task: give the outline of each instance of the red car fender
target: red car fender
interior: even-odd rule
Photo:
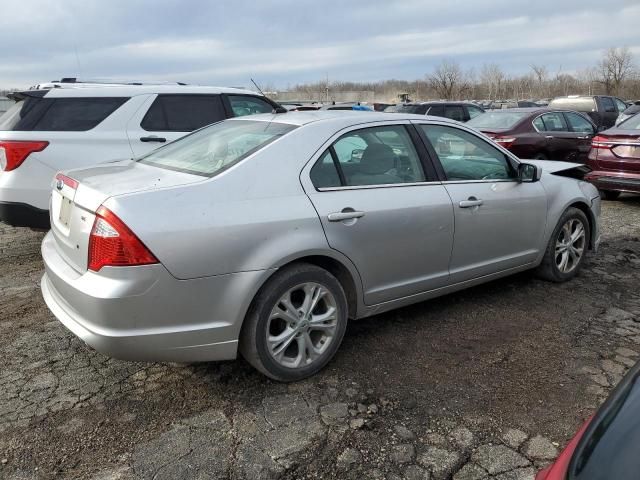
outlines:
[[[553,464],[538,472],[535,480],[566,480],[566,476],[568,472],[568,468],[574,452],[585,431],[593,418],[593,415],[585,422],[577,433],[567,445],[557,458]]]

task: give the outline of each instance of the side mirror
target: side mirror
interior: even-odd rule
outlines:
[[[518,181],[522,183],[531,183],[539,181],[541,177],[542,173],[542,169],[536,165],[524,163],[520,163],[518,166]]]

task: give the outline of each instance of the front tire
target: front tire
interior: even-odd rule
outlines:
[[[552,282],[564,282],[573,278],[580,270],[587,252],[590,236],[590,227],[586,215],[579,209],[571,207],[563,213],[551,237],[542,261],[536,271],[539,277]]]
[[[303,263],[292,265],[276,272],[260,291],[252,303],[241,332],[239,349],[244,358],[255,368],[272,379],[284,382],[291,382],[306,378],[318,372],[332,359],[341,344],[346,328],[348,313],[346,296],[340,282],[329,272],[317,266]]]

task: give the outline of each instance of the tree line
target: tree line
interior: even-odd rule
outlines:
[[[560,67],[554,70],[543,64],[531,64],[528,72],[520,75],[508,75],[498,63],[487,63],[478,70],[472,69],[465,70],[456,60],[444,59],[428,74],[422,79],[410,81],[392,79],[378,82],[331,82],[323,81],[307,84],[298,84],[288,90],[310,98],[318,98],[319,94],[329,91],[373,91],[377,99],[397,100],[398,94],[407,93],[414,100],[433,99],[462,100],[467,99],[490,100],[513,99],[543,99],[572,94],[598,94],[615,95],[624,99],[635,100],[640,99],[640,73],[636,67],[631,52],[627,47],[606,49],[596,65],[578,72],[568,73]]]

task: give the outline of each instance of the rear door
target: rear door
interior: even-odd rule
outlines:
[[[302,173],[303,185],[318,213],[330,246],[346,255],[353,262],[360,274],[364,289],[364,303],[371,305],[393,300],[444,286],[448,281],[448,267],[453,238],[453,216],[450,198],[441,183],[435,180],[433,167],[422,163],[425,154],[424,145],[414,142],[417,138],[415,131],[408,122],[384,124],[365,128],[360,126],[336,136]]]
[[[573,132],[570,132],[564,116],[562,112],[548,112],[537,118],[541,119],[533,125],[538,129],[541,121],[545,129],[541,132],[545,138],[547,155],[549,160],[568,161],[578,161],[578,156],[577,141]]]
[[[205,126],[225,119],[226,115],[221,96],[217,94],[162,94],[151,96],[144,105],[128,123],[127,132],[131,146],[135,156],[141,156],[157,148],[162,145],[175,140],[195,130]]]
[[[437,159],[445,187],[453,203],[455,226],[454,242],[449,269],[450,273],[450,283],[462,282],[509,269],[531,264],[538,256],[543,246],[547,205],[545,192],[540,182],[530,183],[518,183],[515,162],[504,153],[495,147],[484,137],[451,125],[420,124],[419,129],[433,157]]]
[[[580,114],[573,112],[564,112],[564,116],[571,131],[575,142],[576,160],[580,162],[586,162],[591,146],[591,141],[595,134],[595,129],[594,125]]]

